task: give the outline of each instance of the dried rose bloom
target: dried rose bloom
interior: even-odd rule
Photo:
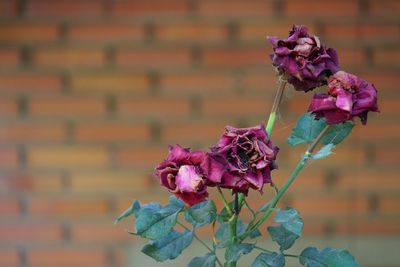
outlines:
[[[160,163],[156,168],[155,175],[160,178],[160,183],[167,188],[179,198],[181,199],[189,205],[192,205],[204,201],[208,195],[204,170],[201,165],[207,156],[206,152],[196,151],[191,152],[189,149],[181,147],[180,145],[176,145],[170,148],[167,159]]]
[[[335,124],[351,120],[357,116],[359,117],[364,125],[367,121],[367,115],[369,111],[379,111],[377,104],[377,91],[374,85],[370,84],[366,81],[352,74],[340,71],[329,78],[328,85],[328,93],[315,94],[309,107],[309,111],[315,114],[317,118],[324,117],[328,124]]]
[[[280,39],[277,37],[266,37],[271,42],[274,51],[271,57],[273,64],[277,69],[280,75],[283,75],[288,82],[293,85],[296,90],[306,92],[322,85],[326,84],[326,78],[338,71],[338,59],[336,51],[331,48],[326,49],[324,44],[322,44],[317,36],[310,35],[304,25],[294,25],[287,39]]]
[[[237,128],[226,126],[226,132],[223,134],[218,143],[211,148],[210,160],[215,162],[212,169],[207,171],[220,174],[220,182],[212,184],[223,188],[227,188],[231,189],[235,192],[241,192],[247,194],[250,187],[261,192],[264,184],[272,182],[270,173],[275,167],[274,161],[279,150],[277,147],[273,146],[269,138],[263,125],[249,128]]]

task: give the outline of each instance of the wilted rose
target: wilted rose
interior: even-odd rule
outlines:
[[[277,37],[266,37],[272,44],[274,52],[271,56],[273,64],[277,69],[279,73],[285,77],[289,83],[293,85],[296,90],[306,92],[322,85],[326,84],[326,78],[338,71],[338,59],[336,51],[331,48],[326,49],[324,44],[322,44],[317,36],[309,35],[307,29],[304,25],[295,25],[289,33],[288,39],[280,39]]]
[[[170,148],[167,159],[160,163],[156,168],[155,175],[160,178],[160,183],[189,205],[192,205],[204,201],[208,195],[206,183],[205,172],[201,166],[207,156],[206,152],[196,151],[191,152],[189,149],[181,147],[180,145],[176,145]]]
[[[248,193],[249,188],[262,191],[263,185],[272,182],[270,172],[276,167],[274,161],[279,150],[277,147],[273,146],[269,138],[263,125],[249,128],[237,128],[226,126],[226,132],[223,134],[218,143],[211,148],[210,160],[215,162],[212,169],[207,171],[220,174],[220,182],[213,184],[223,188],[229,188],[236,192]]]
[[[315,114],[317,118],[324,117],[328,124],[335,124],[351,120],[358,115],[364,125],[367,121],[367,115],[369,111],[379,111],[377,103],[377,90],[373,85],[355,75],[343,71],[339,71],[328,79],[328,93],[315,94],[313,99],[309,107],[309,111]]]

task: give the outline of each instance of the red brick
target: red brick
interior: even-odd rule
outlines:
[[[376,72],[361,73],[358,75],[362,78],[375,85],[375,87],[379,90],[390,88],[390,89],[395,88],[396,84],[400,84],[400,76],[396,73],[392,71],[374,71]]]
[[[375,149],[375,157],[374,159],[377,164],[392,164],[398,166],[400,163],[400,149],[394,145],[393,145],[389,147],[382,147],[380,146]]]
[[[354,0],[339,0],[326,2],[322,2],[318,0],[299,1],[297,0],[289,0],[284,2],[284,11],[289,15],[295,15],[310,16],[311,14],[314,16],[330,16],[337,17],[339,13],[341,16],[357,16],[358,12],[358,1]]]
[[[61,175],[53,174],[55,175],[47,174],[37,174],[21,173],[16,174],[4,174],[0,175],[0,192],[11,192],[9,191],[18,192],[38,192],[42,193],[47,192],[60,192],[63,188],[63,180]]]
[[[33,23],[20,23],[16,24],[0,24],[0,43],[36,43],[51,42],[57,40],[59,34],[58,31],[57,25],[53,24]]]
[[[376,40],[377,39],[386,39],[399,40],[400,34],[399,28],[398,25],[386,23],[378,24],[379,23],[374,24],[370,24],[366,23],[367,24],[360,25],[360,30],[359,28],[361,38],[366,39]]]
[[[271,94],[271,104],[278,87],[278,76],[276,72],[271,69],[267,71],[259,73],[257,72],[252,72],[246,73],[243,77],[243,87],[244,85],[245,89],[248,93],[252,91],[261,94],[267,93]]]
[[[16,149],[14,148],[1,148],[0,151],[0,166],[6,169],[18,167],[18,154]]]
[[[150,82],[149,78],[146,74],[116,73],[104,73],[86,74],[80,73],[82,74],[73,75],[72,78],[71,85],[74,91],[85,92],[134,92],[143,93],[147,92]]]
[[[20,265],[19,257],[17,249],[3,248],[2,249],[0,252],[0,265],[6,267],[19,267]]]
[[[60,168],[83,167],[101,167],[107,165],[109,158],[107,151],[103,147],[95,146],[67,146],[58,145],[54,146],[40,146],[30,147],[27,152],[28,164],[33,167],[51,167]]]
[[[13,197],[11,198],[1,197],[0,200],[0,216],[6,218],[6,217],[19,215],[20,211],[20,206],[17,198]]]
[[[133,229],[127,229],[122,227],[118,225],[116,226],[110,225],[110,223],[97,224],[91,223],[80,223],[72,225],[71,234],[72,240],[76,242],[83,243],[94,243],[99,244],[103,243],[130,241],[133,237],[126,231],[133,231]]]
[[[32,60],[35,65],[42,67],[59,67],[66,68],[64,67],[95,66],[102,66],[105,62],[105,54],[102,50],[98,49],[89,48],[63,48],[47,49],[49,48],[35,51],[32,56]]]
[[[28,251],[27,256],[27,261],[29,266],[36,267],[44,267],[57,266],[64,267],[71,266],[78,267],[89,266],[96,267],[103,266],[107,266],[107,255],[105,251],[101,249],[77,248],[56,248],[46,248],[38,249],[36,248]]]
[[[26,12],[28,16],[35,17],[53,17],[78,16],[90,17],[93,16],[101,16],[103,9],[103,5],[101,0],[89,0],[82,2],[66,0],[61,0],[56,1],[48,0],[37,0],[33,1],[28,1],[27,3]]]
[[[265,16],[269,15],[273,13],[273,1],[254,0],[246,1],[245,6],[242,1],[238,0],[227,0],[219,1],[205,0],[201,0],[198,4],[198,11],[201,15],[210,16],[210,15],[217,16]]]
[[[92,193],[102,193],[111,192],[115,193],[126,192],[139,192],[144,191],[150,186],[149,175],[151,174],[133,172],[119,171],[110,171],[96,172],[90,171],[92,172],[80,172],[71,174],[70,182],[72,190],[77,192]]]
[[[13,73],[11,74],[0,74],[0,90],[4,92],[4,91],[21,92],[55,92],[60,91],[62,85],[60,76],[49,74],[43,74],[21,73]]]
[[[106,214],[108,211],[108,203],[106,199],[96,198],[87,198],[71,196],[69,197],[52,197],[50,196],[46,197],[42,196],[42,197],[31,198],[29,201],[28,208],[29,212],[34,216],[48,216],[65,217],[69,218],[70,216],[89,217]]]
[[[172,14],[176,15],[185,13],[189,11],[189,3],[184,0],[169,0],[168,2],[161,0],[150,0],[146,1],[134,0],[117,0],[114,4],[112,10],[117,15],[132,15],[136,16],[147,15],[151,15],[153,16],[157,14],[163,15]]]
[[[346,189],[357,188],[357,190],[368,192],[386,192],[391,191],[395,192],[400,190],[400,185],[398,177],[398,174],[392,171],[382,171],[367,169],[369,170],[358,170],[354,172],[347,171],[340,174],[336,183],[336,187],[342,189]]]
[[[266,115],[270,110],[272,103],[266,99],[249,97],[238,97],[234,98],[232,97],[228,99],[226,98],[222,99],[220,98],[204,99],[202,108],[204,114],[208,116],[237,116],[235,117],[252,116],[250,115],[256,116],[263,120]]]
[[[28,122],[21,122],[17,123],[12,123],[5,126],[0,127],[0,141],[7,142],[20,142],[43,141],[62,141],[65,137],[65,133],[63,125],[58,123],[54,124],[48,124]]]
[[[103,99],[89,98],[66,97],[58,98],[44,98],[34,98],[30,100],[29,109],[30,114],[34,116],[62,116],[66,117],[87,116],[92,116],[101,115],[105,114],[106,110],[105,102]]]
[[[340,66],[347,67],[359,66],[365,64],[366,64],[366,55],[365,51],[361,48],[349,48],[337,47],[339,48],[335,48],[338,54]]]
[[[370,0],[369,3],[369,10],[371,14],[381,16],[398,16],[400,13],[400,2],[396,0],[387,0],[383,1],[381,0]]]
[[[376,120],[373,124],[371,119],[369,119],[369,122],[367,127],[355,127],[352,132],[351,137],[357,137],[358,140],[367,141],[374,142],[372,141],[381,140],[397,140],[398,137],[400,133],[400,127],[397,125],[391,124],[377,123],[377,121]]]
[[[124,98],[119,101],[118,108],[118,112],[124,115],[147,117],[167,118],[165,117],[189,117],[191,109],[190,105],[189,100],[180,98],[140,98],[136,97],[134,98]]]
[[[385,196],[381,196],[378,201],[379,205],[379,212],[383,214],[396,215],[398,216],[400,213],[400,199],[398,196],[394,196],[386,195]]]
[[[14,48],[3,48],[1,49],[0,50],[0,66],[5,67],[14,67],[18,65],[20,58],[19,50]]]
[[[132,148],[126,147],[122,148],[118,151],[118,155],[117,157],[119,162],[124,165],[131,166],[140,166],[149,167],[153,168],[167,156],[168,152],[168,147],[147,147],[143,148],[137,147]]]
[[[188,66],[191,61],[191,55],[189,49],[184,48],[176,49],[161,49],[118,49],[116,53],[116,63],[125,66],[152,67],[151,68],[167,67]]]
[[[68,32],[68,37],[73,41],[84,41],[97,42],[112,43],[126,41],[135,41],[143,39],[144,35],[144,30],[142,26],[137,24],[98,23],[92,23],[90,24],[77,24],[72,26]]]
[[[160,81],[161,83],[161,89],[167,93],[191,94],[195,92],[196,93],[209,94],[216,93],[221,94],[229,92],[232,88],[234,83],[234,79],[226,73],[222,73],[218,74],[197,72],[195,73],[166,74],[161,77]]]
[[[350,41],[355,39],[358,35],[358,30],[356,25],[352,24],[351,25],[347,24],[326,24],[324,28],[324,32],[327,38],[329,38],[333,40],[338,39],[345,39]]]
[[[56,224],[42,223],[28,223],[25,222],[21,223],[13,223],[7,224],[1,223],[0,232],[0,238],[1,242],[26,244],[28,243],[53,242],[60,242],[62,239],[62,227]]]
[[[258,65],[264,65],[269,62],[266,56],[268,53],[268,49],[265,47],[261,48],[253,47],[247,48],[216,48],[206,49],[203,53],[203,63],[208,66],[210,65],[225,66],[235,66]]]
[[[14,117],[17,115],[18,111],[17,103],[16,100],[3,98],[4,99],[0,99],[0,117],[6,117],[6,116],[10,117]]]
[[[225,25],[221,25],[208,23],[198,22],[186,22],[184,23],[175,23],[161,24],[156,26],[155,33],[156,38],[162,41],[179,41],[192,43],[195,42],[209,42],[222,41],[226,39],[228,35],[228,30]]]
[[[373,59],[375,64],[380,65],[398,65],[400,62],[400,50],[397,46],[393,48],[385,48],[379,49],[381,48],[376,48],[373,53]]]
[[[148,141],[150,137],[149,127],[145,124],[124,123],[114,122],[105,123],[101,122],[95,123],[86,123],[78,124],[76,127],[75,139],[78,141],[92,142],[91,141],[97,142],[100,141],[115,142],[115,143],[127,141]]]

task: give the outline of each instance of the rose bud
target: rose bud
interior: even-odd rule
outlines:
[[[165,186],[169,191],[185,202],[190,206],[203,201],[208,197],[205,174],[204,170],[201,166],[207,157],[207,153],[200,151],[191,152],[189,149],[176,145],[170,148],[169,153],[166,160],[162,161],[157,167],[154,174],[159,177],[161,185]]]
[[[367,115],[369,111],[379,112],[377,104],[377,91],[374,85],[370,84],[366,81],[352,74],[343,71],[339,71],[328,79],[328,93],[315,94],[309,107],[308,111],[313,113],[318,118],[324,117],[328,124],[335,124],[351,120],[356,116],[360,117],[362,124],[366,124],[367,120]]]
[[[270,172],[276,167],[274,161],[279,150],[277,147],[273,146],[263,125],[249,128],[237,128],[226,126],[226,132],[223,134],[218,143],[211,148],[210,160],[217,162],[213,164],[212,172],[221,174],[221,178],[219,183],[212,184],[223,188],[227,188],[231,189],[235,192],[248,193],[249,188],[262,191],[264,183],[272,183]]]
[[[324,44],[322,44],[317,36],[309,35],[307,29],[304,25],[294,25],[287,39],[280,39],[277,37],[267,37],[273,47],[273,54],[271,54],[272,62],[281,76],[294,86],[295,90],[306,92],[322,85],[326,85],[326,78],[335,73],[339,70],[337,52],[331,48],[326,49]]]

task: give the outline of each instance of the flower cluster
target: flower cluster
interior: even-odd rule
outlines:
[[[279,149],[273,146],[269,138],[263,125],[254,127],[241,129],[227,126],[226,131],[222,136],[216,145],[212,147],[210,152],[196,151],[191,151],[178,145],[171,147],[167,159],[160,163],[156,169],[155,174],[160,180],[161,184],[189,205],[192,205],[203,201],[208,197],[207,186],[213,187],[217,186],[221,188],[228,188],[235,192],[240,192],[246,194],[250,188],[261,191],[265,183],[272,183],[270,171],[276,168],[275,160]]]

